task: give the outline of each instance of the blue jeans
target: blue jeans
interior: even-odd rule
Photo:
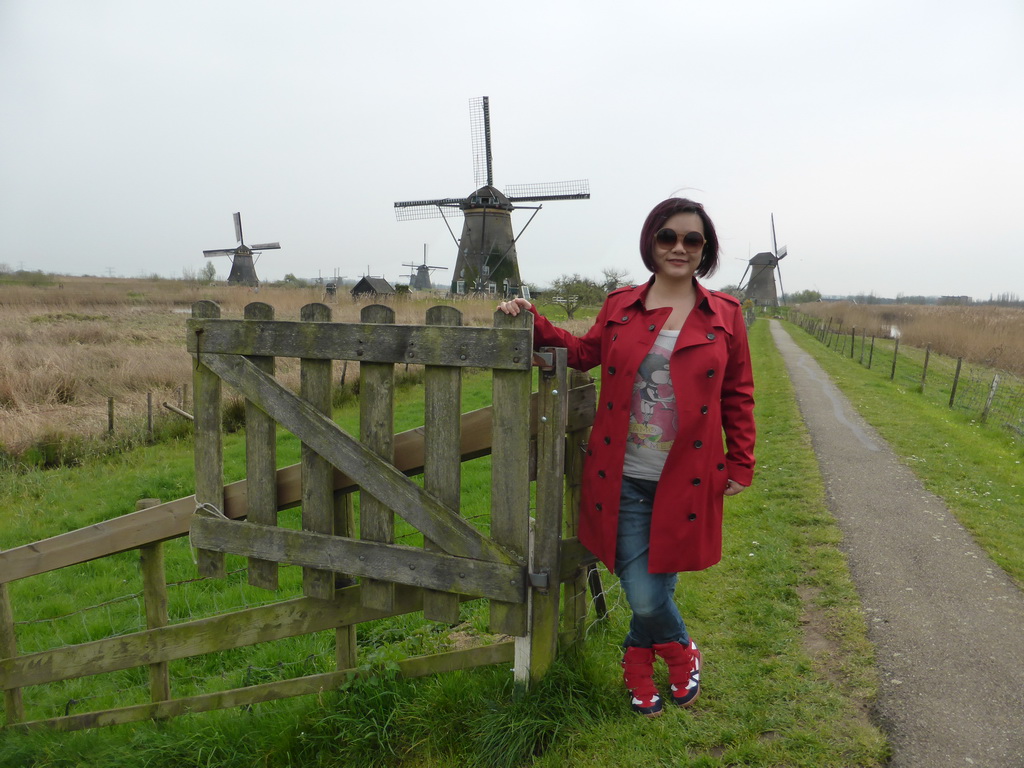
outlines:
[[[633,614],[624,645],[647,648],[656,643],[678,642],[689,643],[688,633],[674,600],[674,592],[677,580],[677,573],[652,574],[648,572],[648,558],[652,510],[657,481],[624,477],[621,491],[615,568]]]

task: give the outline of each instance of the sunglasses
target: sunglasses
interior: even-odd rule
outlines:
[[[673,248],[680,239],[684,249],[688,251],[694,251],[702,249],[705,243],[705,239],[703,235],[696,231],[691,231],[684,234],[679,234],[674,230],[670,228],[664,228],[655,233],[655,240],[660,246],[668,248]]]

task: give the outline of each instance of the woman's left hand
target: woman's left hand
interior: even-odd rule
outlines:
[[[727,486],[724,492],[724,496],[732,496],[740,493],[747,488],[731,479],[727,481]]]

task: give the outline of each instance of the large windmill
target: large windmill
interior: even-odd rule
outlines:
[[[740,290],[758,306],[779,306],[779,295],[784,305],[785,299],[779,263],[787,254],[787,246],[777,247],[773,213],[771,217],[773,250],[769,252],[761,252],[751,258],[740,282]],[[778,291],[776,287],[776,279],[778,279]],[[749,280],[744,281],[749,273]]]
[[[516,241],[543,205],[525,206],[518,203],[541,203],[554,200],[589,199],[589,181],[583,180],[506,186],[504,193],[493,186],[489,107],[488,96],[470,99],[470,121],[476,190],[467,197],[395,202],[396,217],[401,220],[443,217],[454,240],[454,233],[448,219],[449,215],[464,215],[461,239],[456,240],[458,253],[451,283],[452,293],[499,293],[506,296],[522,295],[522,285],[516,249]],[[511,212],[521,208],[533,209],[533,213],[518,235],[513,234]]]
[[[419,265],[412,263],[405,263],[402,265],[416,271],[410,272],[410,287],[415,290],[430,290],[432,286],[430,275],[432,271],[439,269],[447,270],[447,267],[427,264],[427,244],[424,245],[423,263]]]
[[[228,256],[233,262],[227,282],[229,283],[255,286],[259,284],[254,265],[253,253],[274,249],[280,249],[280,243],[276,242],[256,244],[251,246],[244,245],[240,213],[233,213],[237,244],[235,248],[212,250],[204,250],[204,257],[211,257]]]

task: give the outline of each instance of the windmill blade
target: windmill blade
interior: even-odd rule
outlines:
[[[783,286],[781,275],[781,268],[776,261],[776,277],[778,278],[779,286],[779,292],[781,299],[781,304],[784,305],[786,304],[784,287]]]
[[[249,246],[251,250],[256,251],[268,250],[275,249],[280,249],[281,247],[279,242],[273,242],[269,243],[256,244]]]
[[[745,286],[744,281],[747,275],[750,270],[750,266],[748,262],[748,265],[743,274],[739,282],[738,287],[737,285],[738,290],[743,290]]]
[[[236,239],[238,243],[243,243],[243,239],[241,222],[240,211],[233,214],[235,230],[236,234]]]
[[[531,184],[524,184],[510,185],[505,189],[505,193],[510,202],[540,202],[553,200],[590,199],[589,180],[574,180],[567,181]]]
[[[461,205],[464,201],[460,198],[446,198],[444,199],[395,202],[394,204],[397,220],[402,221],[444,217],[450,215],[462,215]]]
[[[470,110],[471,140],[473,156],[475,186],[479,188],[485,185],[489,186],[493,185],[492,163],[488,96],[470,99]]]
[[[783,259],[787,254],[787,247],[784,245],[777,251],[776,258],[777,261]]]
[[[775,228],[774,221],[774,215],[772,212],[771,217],[772,239],[772,252],[773,254],[777,253],[777,248]]]
[[[237,248],[232,248],[230,249],[204,250],[203,252],[205,257],[233,256],[236,252]]]

